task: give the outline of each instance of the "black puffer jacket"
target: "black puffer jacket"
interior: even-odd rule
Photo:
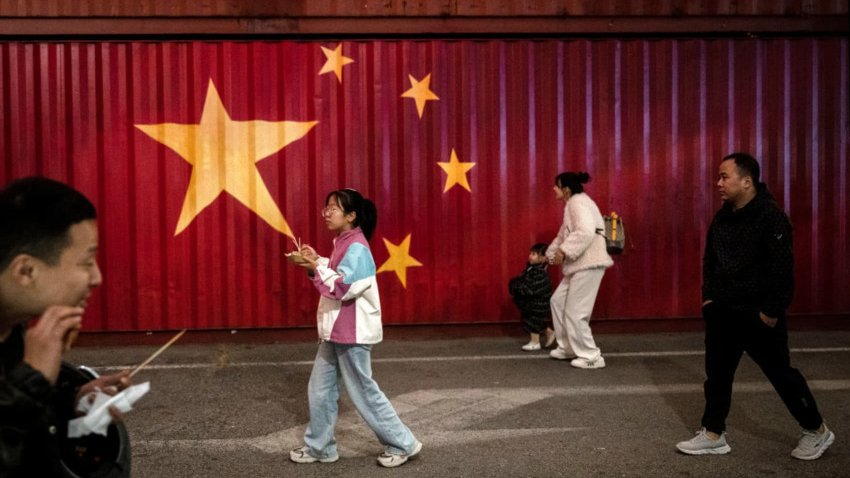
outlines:
[[[541,318],[547,317],[550,309],[549,300],[552,291],[551,282],[545,264],[534,265],[529,263],[523,273],[509,281],[509,291],[518,307],[522,317]]]
[[[6,478],[19,477],[54,477],[63,476],[60,468],[55,410],[57,401],[63,400],[42,374],[23,362],[23,327],[18,325],[0,345],[0,477]]]
[[[725,204],[715,216],[708,232],[703,264],[703,301],[711,300],[719,304],[736,310],[758,312],[774,318],[781,316],[790,305],[794,288],[792,228],[788,217],[780,208],[763,183],[758,183],[756,197],[740,210],[735,211],[729,203]]]

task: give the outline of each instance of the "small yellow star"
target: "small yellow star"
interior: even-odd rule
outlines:
[[[340,84],[342,81],[342,70],[344,66],[354,62],[354,60],[348,57],[342,56],[342,45],[341,43],[333,50],[329,49],[322,46],[321,48],[327,59],[319,73],[319,75],[327,73],[334,72]]]
[[[466,173],[474,167],[477,164],[473,162],[459,162],[455,150],[452,148],[451,153],[450,162],[439,162],[437,163],[447,174],[444,193],[453,187],[458,184],[465,188],[466,190],[471,192],[470,186],[467,180]]]
[[[401,95],[401,97],[410,98],[414,99],[417,107],[419,118],[423,117],[424,108],[427,100],[439,100],[435,93],[429,89],[431,73],[430,73],[421,81],[417,81],[412,75],[408,75],[411,83],[412,87]]]
[[[394,271],[405,289],[406,287],[406,269],[409,267],[415,267],[424,265],[409,254],[411,234],[408,234],[406,238],[398,245],[393,244],[385,238],[383,239],[390,256],[381,266],[377,272]]]
[[[274,121],[251,120],[247,121],[232,120],[224,106],[212,80],[210,80],[199,124],[160,123],[134,126],[155,140],[171,149],[192,165],[192,172],[175,233],[179,234],[208,206],[223,192],[227,192],[278,231],[290,237],[294,237],[290,228],[266,186],[255,164],[306,135],[318,122]]]

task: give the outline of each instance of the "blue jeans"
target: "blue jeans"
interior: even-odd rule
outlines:
[[[322,341],[319,345],[308,387],[308,395],[310,414],[310,421],[305,432],[304,440],[312,456],[319,458],[330,458],[338,455],[334,432],[338,414],[339,383],[341,379],[354,406],[373,431],[387,452],[397,454],[406,454],[415,451],[416,440],[409,428],[402,423],[388,399],[372,378],[371,361],[371,345],[350,344],[337,344],[332,342]]]

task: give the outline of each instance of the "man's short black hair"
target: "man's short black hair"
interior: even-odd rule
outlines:
[[[758,184],[760,179],[760,167],[758,161],[753,156],[748,153],[741,152],[737,152],[728,155],[722,159],[723,161],[730,160],[734,160],[739,174],[742,178],[747,176],[751,177],[753,184]]]
[[[530,252],[535,252],[539,255],[541,256],[545,255],[546,251],[548,248],[548,244],[544,243],[536,243],[530,247]]]
[[[96,219],[96,210],[92,203],[79,192],[67,185],[57,181],[41,177],[28,177],[13,181],[0,191],[0,271],[4,270],[18,254],[27,254],[36,257],[51,265],[57,262],[63,250],[69,245],[70,239],[68,233],[71,226],[86,220]]]

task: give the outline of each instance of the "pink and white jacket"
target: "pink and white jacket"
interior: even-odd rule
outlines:
[[[565,204],[563,222],[558,234],[546,251],[546,256],[552,260],[558,250],[562,251],[566,257],[562,267],[562,273],[566,276],[588,269],[599,268],[607,268],[613,265],[613,260],[607,252],[604,237],[596,231],[604,229],[604,221],[596,203],[585,193],[579,193],[571,196]]]
[[[358,227],[340,234],[334,240],[334,248],[330,258],[320,257],[313,279],[313,283],[321,295],[316,315],[319,339],[342,344],[374,344],[382,341],[382,329],[380,301],[376,279],[376,268],[368,243],[361,229]]]

